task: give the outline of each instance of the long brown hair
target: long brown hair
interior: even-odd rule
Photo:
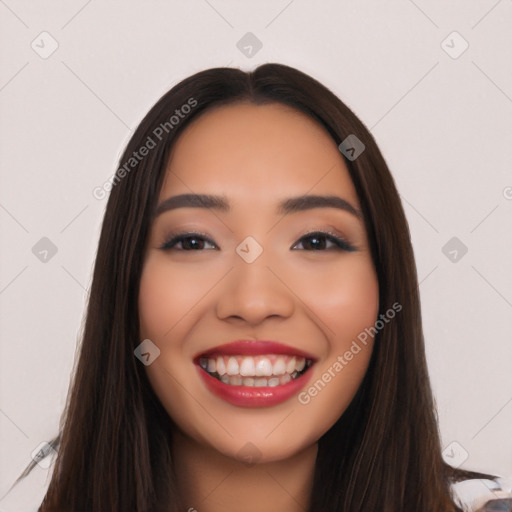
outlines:
[[[142,364],[134,357],[134,348],[140,343],[137,302],[144,251],[153,214],[172,145],[191,121],[210,108],[244,101],[258,105],[276,102],[293,107],[320,123],[338,145],[352,133],[366,146],[364,151],[356,160],[344,158],[362,206],[373,261],[378,277],[381,314],[398,302],[404,309],[377,335],[368,370],[352,402],[333,427],[320,439],[309,511],[445,512],[458,510],[450,494],[451,482],[480,474],[454,469],[443,462],[436,413],[425,357],[417,276],[409,230],[394,180],[370,132],[344,103],[318,81],[295,69],[281,64],[265,64],[250,72],[229,68],[208,69],[187,78],[168,91],[145,116],[127,145],[111,185],[96,258],[79,355],[58,435],[49,443],[58,451],[49,488],[38,512],[147,512],[178,510],[180,501],[176,487],[170,438],[174,424],[152,390]],[[149,146],[150,138],[155,144],[143,158],[133,158],[142,146]],[[32,462],[17,481],[26,476],[37,463]]]

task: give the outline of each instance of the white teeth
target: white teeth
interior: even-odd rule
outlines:
[[[217,373],[221,376],[225,374],[226,374],[226,367],[224,362],[224,358],[222,356],[218,356],[216,361],[217,367]]]
[[[240,374],[243,376],[254,376],[255,374],[255,367],[254,358],[250,357],[245,357],[242,361],[240,367]]]
[[[213,373],[216,371],[216,361],[213,359],[208,359],[207,370],[208,372]]]
[[[199,362],[201,368],[220,379],[223,383],[236,386],[263,387],[267,386],[272,387],[285,384],[298,377],[308,364],[308,368],[312,362],[301,357],[274,354],[265,356],[244,356],[240,355],[226,356],[200,357]]]
[[[227,368],[227,374],[232,376],[235,375],[239,374],[239,367],[238,363],[234,357],[230,357],[228,361]]]
[[[258,376],[267,376],[267,377],[272,375],[272,365],[269,359],[267,358],[262,358],[256,363],[255,368],[255,375]]]
[[[283,357],[279,357],[275,362],[273,366],[273,375],[275,375],[279,376],[284,374],[286,370],[286,365]]]
[[[280,380],[281,384],[285,384],[291,381],[292,379],[290,375],[288,374],[284,374],[281,378]]]
[[[233,376],[223,375],[220,380],[224,383],[229,385],[236,386],[261,387],[275,387],[279,385],[283,385],[291,381],[292,377],[288,374],[285,374],[279,377],[273,377],[269,379],[264,378],[242,377],[239,375]]]

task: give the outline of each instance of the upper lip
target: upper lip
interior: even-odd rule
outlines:
[[[262,340],[238,340],[214,347],[206,351],[196,354],[194,360],[200,357],[208,357],[218,355],[254,355],[281,354],[302,357],[315,361],[316,357],[309,353],[276,341]]]

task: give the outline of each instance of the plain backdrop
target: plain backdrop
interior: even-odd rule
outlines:
[[[397,183],[411,229],[419,276],[427,357],[438,409],[443,448],[454,465],[504,476],[512,476],[512,227],[512,0],[453,1],[371,0],[322,1],[288,0],[251,2],[219,0],[163,1],[0,1],[0,70],[1,229],[0,278],[0,460],[1,498],[28,463],[36,447],[55,436],[69,384],[106,199],[96,200],[91,193],[114,173],[121,153],[134,128],[161,95],[186,76],[209,67],[231,66],[249,70],[264,62],[281,62],[301,69],[331,88],[361,119],[375,136]],[[0,502],[0,512],[35,511],[45,492],[51,469],[38,468]]]

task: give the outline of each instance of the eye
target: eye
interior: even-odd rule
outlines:
[[[327,232],[316,231],[303,236],[291,249],[296,249],[302,244],[302,250],[313,251],[330,251],[335,250],[352,252],[357,249],[342,238]],[[159,249],[164,250],[189,251],[218,250],[218,246],[207,235],[198,233],[178,233],[170,236]]]
[[[350,244],[344,239],[333,234],[319,231],[316,231],[303,236],[296,245],[291,248],[294,249],[299,245],[303,245],[303,250],[316,251],[337,250],[351,252],[356,251],[356,248]]]
[[[205,235],[197,233],[183,233],[179,234],[173,235],[159,248],[163,250],[192,251],[201,251],[206,249],[211,251],[212,247],[208,248],[207,245],[213,246],[213,249],[218,249],[215,243]],[[181,243],[181,247],[177,246]]]

